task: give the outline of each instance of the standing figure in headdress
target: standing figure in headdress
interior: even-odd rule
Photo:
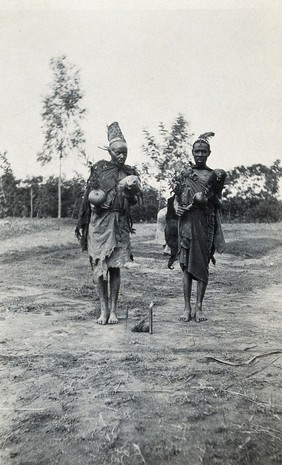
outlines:
[[[130,213],[130,207],[136,203],[138,198],[141,194],[139,177],[135,169],[125,164],[128,149],[126,141],[117,122],[115,122],[108,126],[108,136],[109,146],[105,148],[111,156],[111,161],[101,160],[92,166],[85,193],[80,210],[76,232],[76,236],[80,240],[83,250],[87,250],[90,258],[94,282],[97,286],[100,303],[100,316],[97,321],[98,324],[113,324],[118,323],[117,312],[117,307],[120,285],[120,268],[127,262],[133,259],[130,246],[130,235],[133,231]]]
[[[175,199],[174,206],[176,213],[179,217],[178,240],[178,251],[181,268],[183,272],[183,284],[185,308],[180,320],[188,321],[194,318],[196,322],[207,320],[202,311],[202,305],[208,281],[209,271],[209,261],[215,262],[214,253],[223,251],[225,246],[220,219],[221,194],[224,184],[226,173],[222,170],[213,170],[207,166],[207,160],[211,152],[209,140],[215,134],[210,132],[202,134],[194,143],[192,150],[195,164],[186,168],[175,180]],[[197,281],[197,295],[195,309],[191,308],[191,293],[193,280]],[[171,267],[174,256],[169,263]]]

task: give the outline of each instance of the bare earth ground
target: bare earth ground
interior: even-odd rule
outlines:
[[[1,276],[0,335],[0,415],[1,465],[163,465],[209,465],[280,464],[282,460],[282,437],[281,433],[282,401],[281,379],[282,357],[281,328],[282,266],[282,225],[224,225],[230,253],[217,257],[217,266],[211,268],[210,282],[205,301],[205,311],[209,321],[200,324],[177,321],[183,309],[181,274],[177,264],[173,271],[167,269],[161,246],[154,241],[155,225],[137,225],[137,234],[132,239],[136,265],[122,270],[122,285],[119,308],[120,322],[118,326],[99,326],[95,322],[98,310],[97,294],[93,287],[87,255],[82,254],[73,236],[73,224],[48,220],[10,222],[0,220],[4,238],[0,245]],[[154,334],[132,332],[131,328],[147,313],[150,301],[154,302]],[[248,363],[254,356],[265,354]],[[222,363],[210,357],[234,364]]]

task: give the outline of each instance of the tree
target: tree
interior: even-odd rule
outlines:
[[[9,161],[7,157],[7,151],[0,153],[0,167],[1,171],[0,180],[0,217],[13,216],[17,214],[17,210],[20,204],[17,202],[18,192],[18,187],[19,181],[15,177]]]
[[[26,178],[23,182],[27,187],[29,190],[29,213],[31,218],[35,217],[34,216],[34,205],[39,192],[40,185],[43,181],[43,177],[41,176],[36,176],[38,177],[32,176],[34,177]]]
[[[84,179],[80,175],[76,173],[75,177],[71,179],[64,182],[64,187],[62,195],[63,207],[63,216],[74,218],[77,218],[79,213],[79,209],[82,201],[85,190],[86,184]]]
[[[41,184],[34,205],[37,217],[43,218],[52,217],[56,217],[58,201],[58,178],[54,177],[55,176],[50,176]]]
[[[159,141],[147,130],[143,131],[145,137],[145,141],[142,147],[144,153],[149,158],[148,162],[142,164],[143,177],[148,181],[153,178],[158,184],[160,197],[167,191],[170,181],[174,175],[182,169],[183,165],[191,160],[191,149],[192,145],[190,141],[192,134],[189,129],[189,124],[185,119],[183,115],[179,114],[168,131],[162,122],[159,123]]]
[[[61,194],[62,172],[62,159],[73,153],[81,157],[86,161],[85,146],[85,138],[82,130],[80,124],[85,115],[85,110],[81,105],[82,93],[80,89],[80,77],[79,70],[73,65],[68,62],[66,56],[62,56],[57,58],[52,58],[50,64],[53,74],[53,82],[51,83],[49,92],[45,97],[43,101],[43,109],[41,114],[43,122],[43,128],[44,140],[42,150],[38,155],[37,159],[43,165],[50,162],[56,157],[59,162],[58,191],[58,218],[61,218]]]
[[[279,190],[279,180],[282,175],[282,168],[280,165],[280,160],[275,160],[270,167],[260,164],[255,164],[246,167],[244,165],[236,167],[228,172],[228,187],[225,193],[225,197],[228,198],[234,194],[246,199],[250,198],[267,199],[270,197],[276,197]]]
[[[275,160],[270,167],[260,164],[255,164],[246,167],[244,165],[236,167],[227,173],[227,184],[223,194],[223,207],[224,215],[231,219],[242,219],[248,221],[279,221],[282,217],[281,203],[278,199],[279,187],[279,181],[282,175],[282,168],[280,165],[280,160]]]
[[[58,177],[50,176],[42,183],[38,187],[34,203],[34,211],[38,217],[56,217],[57,211],[58,189],[57,191]],[[67,180],[63,179],[62,190],[62,217],[77,218],[81,202],[85,189],[85,182],[82,177],[77,174],[73,178]]]

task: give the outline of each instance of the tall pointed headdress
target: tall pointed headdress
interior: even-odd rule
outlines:
[[[210,147],[209,139],[215,135],[215,133],[213,132],[208,132],[201,134],[193,144],[193,148],[196,143],[203,143],[209,146]]]
[[[106,146],[102,147],[98,146],[100,149],[108,151],[112,143],[113,143],[117,141],[121,141],[127,144],[125,139],[121,130],[118,122],[114,122],[107,126],[107,132],[108,136],[109,146]]]
[[[109,145],[117,141],[121,141],[125,143],[126,143],[126,141],[121,130],[118,122],[114,122],[108,126],[107,127],[108,133],[108,137]]]

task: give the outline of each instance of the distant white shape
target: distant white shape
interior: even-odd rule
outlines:
[[[166,254],[170,255],[171,252],[170,249],[166,243],[165,236],[166,217],[167,211],[167,207],[163,207],[158,213],[157,218],[156,240],[164,248],[163,253]]]
[[[156,236],[156,240],[159,244],[164,246],[166,245],[165,236],[165,229],[166,221],[167,207],[164,207],[158,212],[157,217],[157,223]]]

